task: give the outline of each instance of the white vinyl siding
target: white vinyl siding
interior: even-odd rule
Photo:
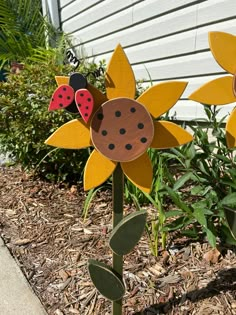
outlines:
[[[177,119],[182,120],[203,119],[203,106],[187,99],[188,95],[204,83],[225,74],[223,69],[217,64],[209,50],[208,31],[223,31],[236,35],[236,0],[112,0],[59,0],[59,11],[61,27],[64,31],[72,35],[74,47],[80,52],[81,46],[87,57],[98,61],[102,59],[109,60],[115,47],[119,43],[123,46],[134,71],[136,78],[144,80],[145,84],[149,84],[149,75],[154,84],[170,80],[179,80],[188,81],[189,83],[181,99],[170,112]],[[236,104],[232,104],[222,107],[221,116],[226,115]]]

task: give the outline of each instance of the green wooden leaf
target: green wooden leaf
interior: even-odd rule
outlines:
[[[115,301],[121,299],[125,292],[125,288],[123,283],[119,276],[114,272],[112,268],[101,262],[91,259],[89,259],[88,264],[88,268],[91,279],[93,283],[96,288],[103,296],[112,301]]]
[[[145,210],[141,210],[143,211],[138,211],[131,214],[122,219],[120,223],[114,228],[110,237],[109,245],[113,252],[119,255],[124,255],[130,252],[138,242],[142,235],[143,231],[145,227],[146,219],[147,214]]]
[[[228,208],[230,207],[224,207],[225,216],[230,229],[234,237],[235,239],[236,237],[236,209]]]

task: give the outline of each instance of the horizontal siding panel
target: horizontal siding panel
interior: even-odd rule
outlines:
[[[114,15],[117,11],[116,7],[121,5],[120,9],[127,7],[129,5],[133,5],[132,14],[132,24],[140,23],[148,19],[153,19],[154,17],[162,15],[173,10],[176,10],[183,7],[183,6],[190,5],[201,2],[207,0],[168,0],[168,5],[166,1],[161,1],[153,0],[145,1],[141,0],[137,1],[136,0],[130,1],[113,1],[115,0],[105,1],[103,0],[104,4],[101,7],[97,5],[92,14],[96,13],[96,20],[100,20],[104,13],[107,15],[112,14]],[[78,15],[72,19],[71,19],[73,23],[69,22],[65,22],[63,25],[63,29],[69,29],[69,32],[73,32],[79,29],[78,23],[82,26],[79,26],[83,28],[87,25],[91,24],[91,17],[90,19],[91,10],[87,15],[83,15],[79,13],[90,7],[95,1],[88,0],[86,1],[82,0],[78,0],[69,8],[67,8],[61,12],[61,20],[62,22],[69,17],[71,17],[78,13]],[[99,14],[102,13],[102,16]]]
[[[69,6],[61,10],[61,20],[62,24],[65,20],[69,19],[71,21],[73,16],[77,15],[77,20],[80,20],[81,13],[89,9],[98,5],[100,3],[105,1],[103,0],[85,0],[87,1],[82,0],[78,0],[74,2]]]
[[[62,8],[69,4],[70,3],[77,1],[75,0],[60,0],[59,3],[60,8]]]
[[[198,24],[200,25],[205,23],[208,24],[211,21],[215,21],[219,20],[228,19],[229,17],[233,17],[236,18],[236,1],[234,0],[209,0],[203,3],[202,6],[204,9],[198,17]],[[209,22],[209,17],[210,19],[210,21]]]
[[[223,71],[212,56],[211,52],[205,52],[182,57],[163,60],[155,62],[151,62],[140,65],[134,65],[133,68],[136,78],[140,79],[144,78],[148,78],[147,71],[149,72],[151,78],[156,81],[168,79],[187,77],[195,76],[199,76],[205,74],[209,74],[222,73]]]
[[[193,30],[188,31],[152,41],[139,44],[132,47],[125,48],[130,57],[132,54],[132,62],[136,63],[148,60],[164,58],[190,53],[194,51],[204,50],[209,48],[208,39],[208,31],[219,31],[228,32],[236,35],[236,24],[234,19],[220,23],[214,24]],[[84,45],[84,47],[87,56],[98,56],[105,51],[112,51],[116,47],[117,43],[121,43],[122,46],[125,47],[130,44],[131,41],[134,40],[132,34],[141,33],[141,31],[130,32],[124,36],[120,35],[113,38],[109,37],[109,40],[100,39]]]
[[[119,41],[124,47],[140,43],[144,43],[144,45],[149,45],[145,42],[161,39],[163,37],[171,35],[178,36],[176,33],[184,32],[197,26],[199,28],[203,25],[210,23],[213,25],[208,25],[209,29],[213,30],[215,26],[211,23],[222,21],[222,15],[220,11],[222,5],[222,1],[214,2],[214,5],[210,8],[216,12],[213,17],[209,14],[209,4],[206,8],[206,2],[202,3],[197,6],[194,6],[181,10],[172,13],[154,20],[149,21],[125,30],[106,36],[105,35],[107,29],[114,32],[126,26],[131,18],[127,11],[125,19],[122,14],[106,19],[97,25],[91,26],[75,33],[74,36],[78,38],[77,43],[75,40],[75,45],[78,44],[83,43],[88,56],[92,55],[94,56],[107,51],[111,51]],[[229,4],[230,9],[225,10],[229,15],[231,12],[231,15],[236,13],[236,1],[228,0],[224,2]],[[158,58],[154,55],[151,59]],[[194,38],[196,34],[192,32]],[[101,39],[96,40],[97,36]],[[196,21],[200,20],[201,24]],[[95,45],[97,41],[99,45]],[[232,7],[235,8],[232,12]],[[96,27],[96,32],[93,31]]]
[[[166,15],[172,11],[176,11],[184,7],[191,6],[192,6],[208,0],[175,0],[161,1],[153,0],[151,1],[145,1],[142,6],[138,6],[134,7],[133,16],[133,23],[139,23],[144,21],[148,19],[153,19],[165,14]]]
[[[148,21],[136,27],[129,29],[124,30],[123,33],[127,32],[131,32],[134,37],[132,40],[134,44],[135,43],[150,40],[154,38],[162,37],[167,35],[185,30],[193,27],[193,24],[196,25],[196,20],[197,16],[195,6],[182,10],[180,10],[154,20]],[[131,27],[133,22],[132,11],[131,8],[123,12],[117,14],[106,19],[102,21],[96,25],[92,25],[73,34],[74,37],[79,37],[84,44],[89,41],[96,39],[98,37],[102,37],[109,33],[115,32],[119,30],[124,28]]]
[[[207,117],[204,110],[204,106],[203,105],[193,101],[185,100],[179,100],[173,107],[169,112],[169,116],[174,120],[191,121],[196,121],[196,116],[200,122],[203,119],[207,119]],[[232,111],[233,109],[236,105],[236,103],[232,104],[230,104],[218,107],[216,108],[220,108],[219,114],[217,115],[217,119],[219,120],[224,117],[226,116],[225,122]]]
[[[64,10],[63,10],[61,14],[61,18],[62,22],[72,16],[68,21],[63,23],[63,29],[69,32],[73,32],[88,25],[94,24],[98,21],[102,20],[108,16],[113,15],[120,11],[125,11],[129,7],[134,5],[143,0],[115,0],[117,1],[111,0],[105,1],[86,1],[86,2],[91,2],[91,5],[97,3],[96,8],[92,8],[80,14],[79,13],[81,10],[80,6],[77,5],[76,1],[73,6],[69,6]]]

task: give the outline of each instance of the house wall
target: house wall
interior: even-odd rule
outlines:
[[[190,82],[181,99],[171,111],[171,115],[180,120],[190,120],[204,117],[203,106],[197,103],[187,100],[188,95],[205,82],[224,74],[222,68],[217,64],[209,50],[208,31],[224,31],[236,35],[236,0],[125,0],[59,0],[59,8],[60,24],[63,30],[73,36],[73,43],[79,54],[81,46],[88,58],[95,58],[95,62],[102,59],[109,60],[114,49],[118,43],[122,45],[129,59],[137,79],[142,79],[148,85],[150,76],[154,84],[169,80],[182,80]],[[227,114],[235,104],[222,107],[221,116]]]

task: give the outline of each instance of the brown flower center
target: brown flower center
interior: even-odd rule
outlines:
[[[139,103],[138,102],[128,98],[117,98],[108,101],[101,106],[94,115],[91,122],[91,135],[92,141],[95,147],[101,154],[114,161],[123,162],[131,161],[137,158],[145,152],[151,143],[154,135],[154,130],[153,119],[144,106]]]

